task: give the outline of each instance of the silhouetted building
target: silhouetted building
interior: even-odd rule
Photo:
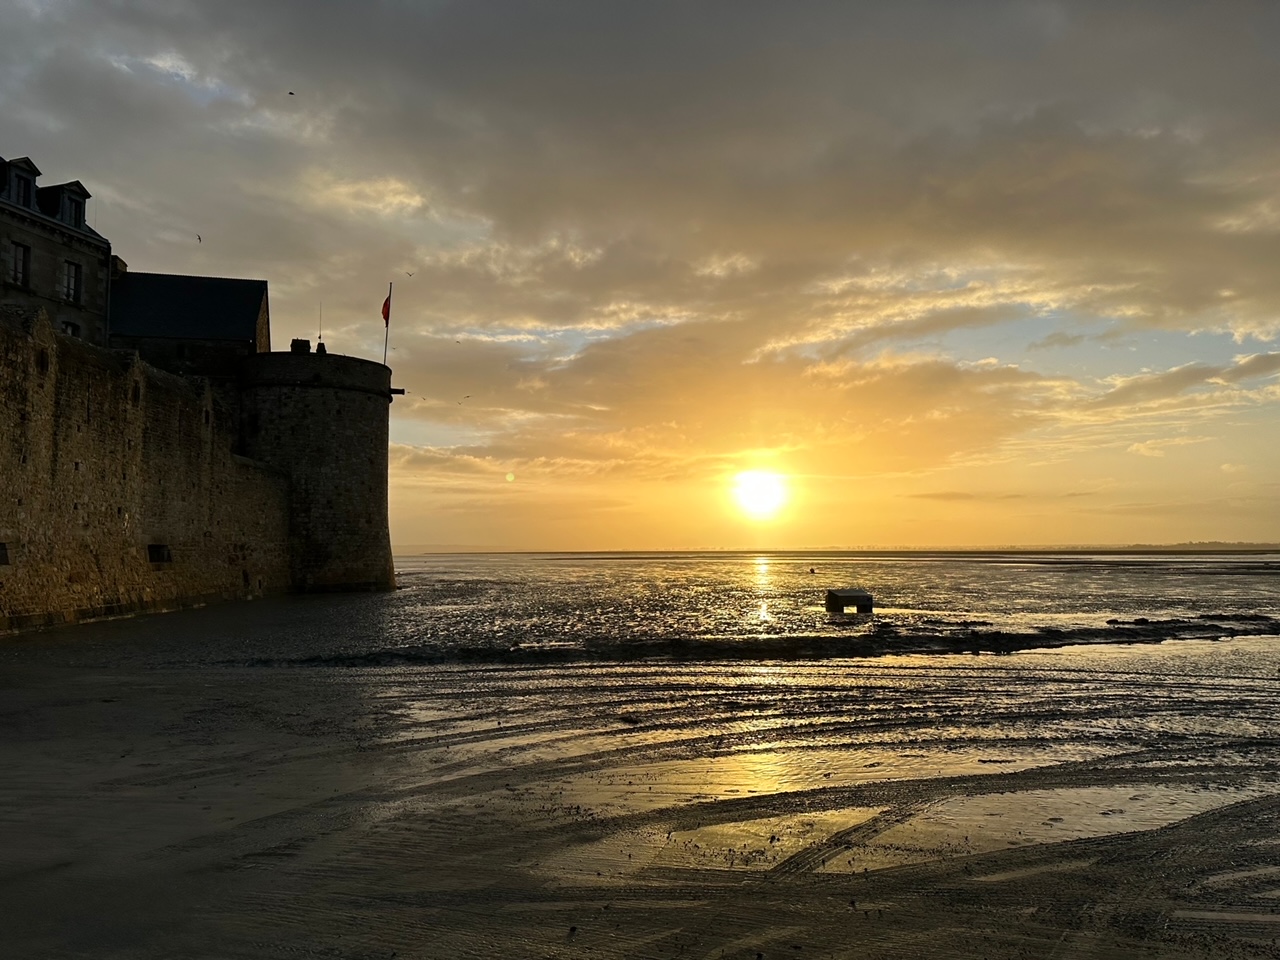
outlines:
[[[0,308],[0,631],[225,599],[294,591],[394,588],[387,515],[388,406],[393,397],[388,366],[373,361],[325,353],[298,339],[289,352],[270,352],[268,283],[256,280],[131,273],[105,240],[84,224],[85,189],[78,181],[40,189],[35,164],[25,158],[0,163],[0,236],[4,255]]]
[[[111,251],[109,242],[85,223],[86,201],[92,196],[78,180],[46,187],[37,185],[41,172],[28,157],[0,161],[0,305],[45,309],[58,332],[106,346]]]
[[[237,279],[129,272],[126,265],[117,259],[111,287],[110,322],[110,347],[136,350],[145,361],[175,373],[221,377],[236,376],[241,360],[252,354],[270,352],[269,306],[266,280]]]

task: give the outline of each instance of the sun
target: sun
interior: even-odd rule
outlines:
[[[783,477],[779,474],[763,471],[745,471],[734,476],[733,496],[740,508],[751,517],[758,519],[767,519],[775,515],[787,502],[787,490]]]

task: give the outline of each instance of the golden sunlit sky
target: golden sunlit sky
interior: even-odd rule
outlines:
[[[391,407],[392,542],[520,549],[793,548],[1280,540],[1280,4],[1233,2],[609,2],[316,2],[312,0],[0,0],[0,156],[31,156],[49,184],[79,178],[94,195],[87,217],[134,270],[268,279],[275,348],[316,334],[321,306],[330,351],[381,359],[386,284],[395,281],[389,361],[405,394]]]

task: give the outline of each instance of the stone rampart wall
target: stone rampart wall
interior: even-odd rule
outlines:
[[[242,443],[247,454],[287,471],[291,479],[290,531],[293,589],[304,591],[393,589],[394,577],[388,528],[387,483],[390,370],[380,363],[340,355],[278,352],[256,354],[246,359],[241,376]]]
[[[286,473],[236,455],[236,413],[216,403],[206,384],[161,372],[129,356],[55,334],[46,315],[9,309],[0,313],[0,595],[0,631],[202,602],[283,592],[289,588],[289,482]]]

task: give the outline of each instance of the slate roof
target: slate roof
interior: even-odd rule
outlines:
[[[82,200],[88,199],[92,196],[79,181],[71,181],[67,183],[36,187],[36,201],[38,209],[47,216],[58,219],[60,215],[62,198],[65,193]]]
[[[54,185],[42,186],[34,184],[34,180],[41,172],[29,158],[23,157],[7,160],[0,156],[0,203],[11,204],[29,215],[39,213],[65,227],[69,227],[105,244],[107,240],[84,221],[74,223],[61,219],[63,194],[68,194],[83,201],[93,197],[79,180]],[[11,178],[11,172],[15,169],[22,171],[33,179],[34,191],[33,195],[34,205],[30,206],[18,203],[16,199],[3,196],[8,192]]]
[[[27,157],[18,157],[6,161],[4,158],[0,158],[0,165],[13,166],[19,168],[35,177],[38,177],[42,174],[38,167]]]
[[[110,334],[134,337],[256,341],[258,316],[267,292],[267,281],[127,272],[111,281]]]

